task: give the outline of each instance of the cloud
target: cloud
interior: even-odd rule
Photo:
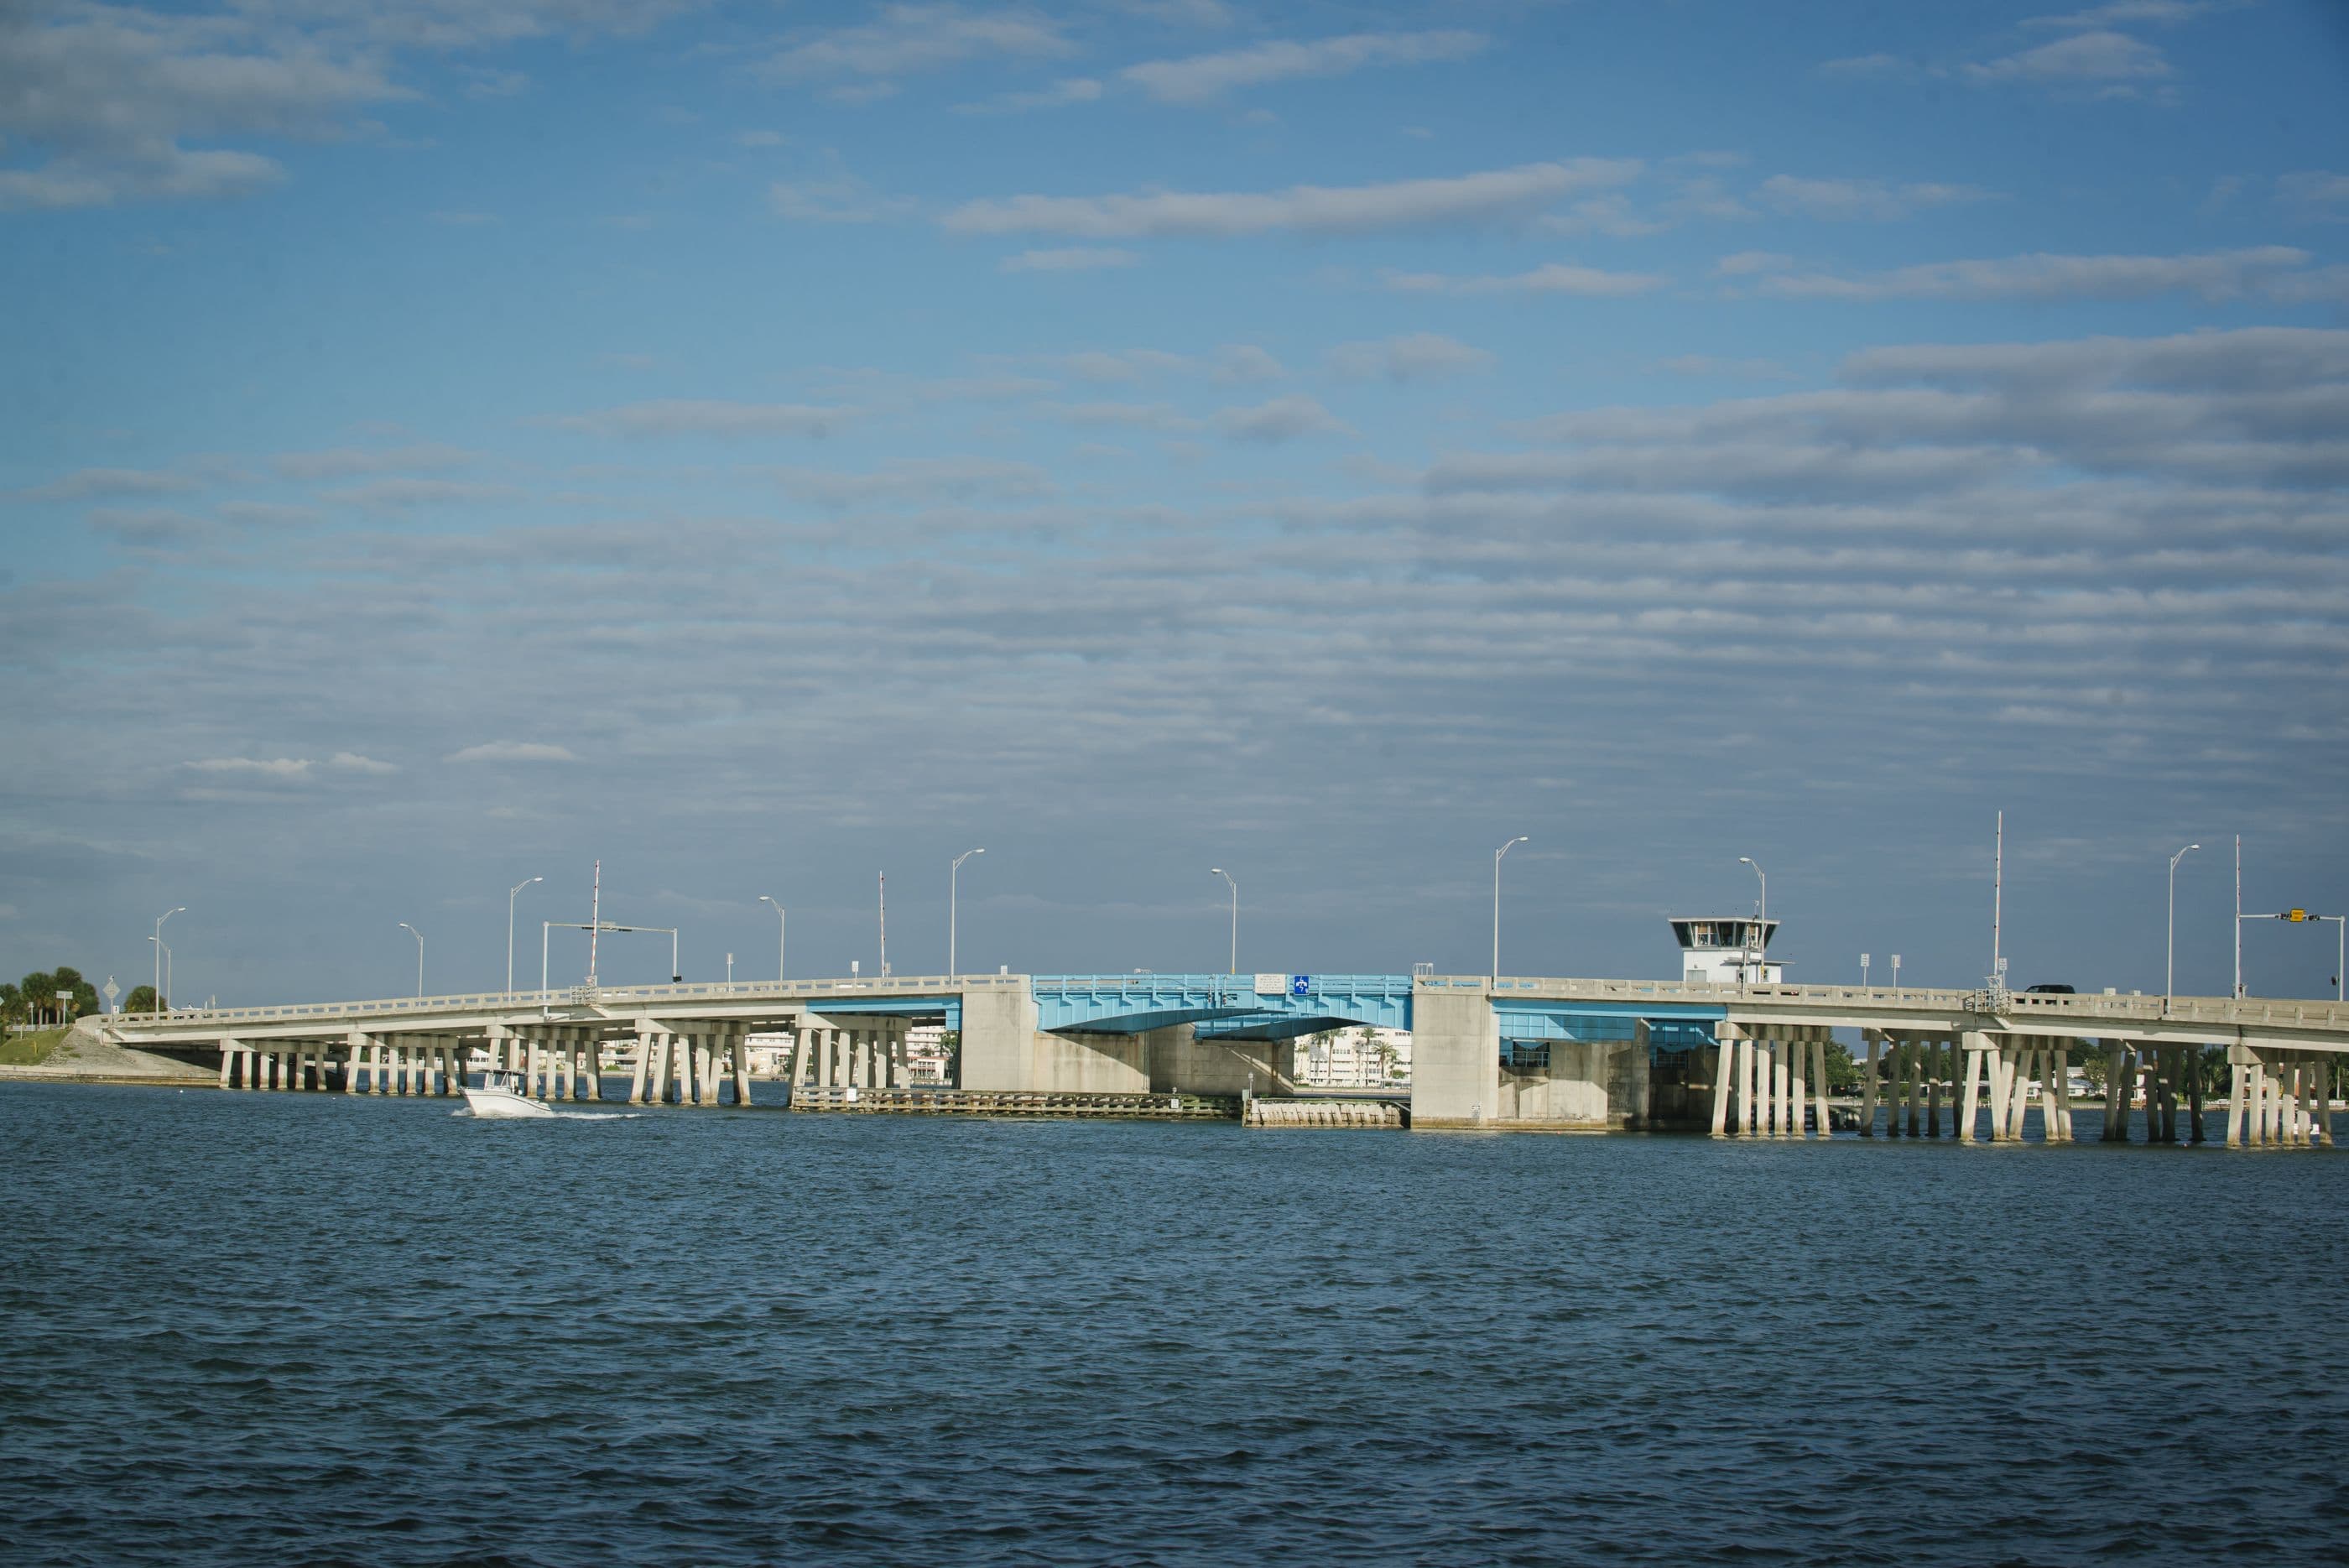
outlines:
[[[1329,358],[1331,368],[1340,375],[1357,379],[1382,379],[1400,383],[1437,379],[1487,369],[1495,362],[1493,354],[1442,334],[1424,332],[1381,340],[1345,343],[1331,350]]]
[[[80,469],[46,484],[16,493],[15,499],[28,501],[79,500],[104,497],[150,496],[184,493],[197,488],[196,482],[186,475],[166,472],[105,468]]]
[[[1878,77],[1905,74],[1916,68],[1912,63],[1896,55],[1881,52],[1826,60],[1815,68],[1822,75],[1853,77]]]
[[[2329,222],[2349,221],[2349,174],[2313,171],[2288,173],[2276,179],[2277,198],[2304,219]]]
[[[1213,376],[1216,381],[1229,385],[1259,385],[1285,379],[1288,371],[1278,359],[1268,351],[1257,345],[1234,344],[1219,347],[1213,358]]]
[[[1085,402],[1039,404],[1038,413],[1084,428],[1125,428],[1151,430],[1173,433],[1189,433],[1201,429],[1201,421],[1184,414],[1168,403]]]
[[[384,473],[422,473],[443,472],[469,466],[481,460],[481,453],[446,444],[429,443],[391,448],[347,448],[277,454],[269,461],[273,469],[285,478],[302,480],[345,478]]]
[[[193,543],[208,532],[207,524],[194,517],[169,510],[152,509],[94,508],[86,514],[86,522],[92,530],[120,544],[140,548],[163,548]]]
[[[2261,328],[2151,339],[2100,338],[2044,345],[1911,346],[1858,351],[1842,363],[1837,388],[1679,408],[1623,408],[1564,413],[1532,422],[1524,433],[1555,450],[1450,455],[1430,470],[1425,483],[1435,492],[1555,490],[1713,493],[1825,503],[1945,496],[2006,484],[2045,486],[2065,473],[2158,478],[2168,488],[2193,483],[2326,488],[2349,483],[2349,331]]]
[[[1314,399],[1302,395],[1278,399],[1253,407],[1223,409],[1211,417],[1214,426],[1230,440],[1247,442],[1276,443],[1317,434],[1352,433],[1350,429]]]
[[[768,206],[777,216],[796,221],[838,223],[867,223],[910,213],[915,203],[908,198],[885,196],[847,170],[836,153],[827,149],[823,156],[825,172],[808,180],[774,182],[768,189]]]
[[[765,64],[764,72],[771,79],[790,82],[837,76],[887,78],[935,69],[981,57],[1049,58],[1071,55],[1076,47],[1061,35],[1062,22],[1043,13],[1019,9],[980,13],[955,5],[884,5],[874,22],[816,34],[777,53]]]
[[[386,775],[398,771],[395,765],[348,751],[338,751],[329,759],[327,766],[335,770],[370,775]]]
[[[313,507],[247,501],[222,502],[214,511],[221,522],[238,526],[271,528],[291,528],[313,526],[325,521],[325,514]]]
[[[314,764],[310,759],[222,757],[189,762],[182,765],[192,771],[217,775],[244,776],[270,782],[290,782],[306,779]]]
[[[519,499],[523,493],[509,484],[414,477],[387,477],[319,493],[319,500],[371,509],[404,509],[418,506],[491,503]]]
[[[2110,3],[2080,12],[2025,18],[2021,25],[2027,28],[2068,30],[2099,29],[2120,25],[2176,25],[2222,8],[2209,0],[2114,0]]]
[[[579,760],[570,750],[559,744],[502,740],[473,744],[447,754],[442,760],[450,763],[575,762]]]
[[[1460,295],[1556,295],[1589,297],[1621,297],[1651,292],[1666,286],[1669,280],[1658,275],[1614,272],[1552,262],[1521,274],[1504,275],[1460,276],[1436,274],[1389,272],[1380,275],[1386,287],[1400,292]]]
[[[1786,270],[1794,265],[1794,258],[1779,253],[1748,250],[1724,255],[1716,262],[1713,271],[1717,275],[1736,276]]]
[[[1696,354],[1668,358],[1658,361],[1657,368],[1673,374],[1705,378],[1754,379],[1789,379],[1784,369],[1775,361],[1760,358],[1738,358]]]
[[[1050,109],[1098,101],[1103,96],[1102,83],[1091,78],[1063,78],[1046,88],[1006,93],[987,100],[955,106],[955,112],[968,114],[1004,114]]]
[[[1871,180],[1809,179],[1777,174],[1763,182],[1758,192],[1762,199],[1781,213],[1829,220],[1864,219],[1888,221],[1905,217],[1922,209],[1982,201],[1989,193],[1970,186],[1936,183],[1895,183]]]
[[[1269,233],[1360,234],[1441,225],[1492,223],[1516,217],[1578,190],[1625,183],[1638,177],[1641,165],[1634,160],[1580,159],[1568,163],[1540,163],[1458,176],[1347,187],[1298,186],[1266,193],[1151,192],[1092,197],[1028,195],[970,202],[945,214],[940,225],[950,233],[984,235],[1044,232],[1096,240],[1161,236],[1229,237]]]
[[[771,130],[758,129],[744,130],[737,133],[734,139],[737,144],[747,149],[761,149],[779,147],[785,144],[787,139],[781,133]]]
[[[1114,247],[1069,247],[1054,249],[1030,250],[1002,259],[998,269],[1006,273],[1088,271],[1129,266],[1141,260],[1137,252]]]
[[[1462,31],[1429,31],[1410,33],[1363,33],[1302,42],[1269,42],[1245,48],[1173,60],[1148,62],[1126,67],[1120,75],[1164,103],[1187,104],[1209,103],[1234,89],[1290,79],[1346,75],[1367,67],[1418,64],[1466,58],[1484,50],[1491,41],[1482,34]]]
[[[0,171],[0,210],[101,206],[132,199],[203,199],[244,195],[282,180],[285,170],[273,159],[248,151],[185,146],[185,140],[261,135],[316,139],[343,130],[356,109],[413,96],[389,80],[380,62],[353,52],[341,57],[296,33],[245,28],[218,18],[170,16],[135,8],[90,5],[42,17],[20,8],[0,17],[0,135],[48,151],[48,162]]]
[[[1763,278],[1757,291],[1778,297],[1868,300],[1908,298],[1972,300],[2127,299],[2186,291],[2213,301],[2255,297],[2283,301],[2349,297],[2349,287],[2335,269],[2308,270],[2309,253],[2290,247],[2270,247],[2175,256],[2035,254],[1920,265],[1879,273],[1846,275],[1784,273]]]
[[[793,498],[833,508],[878,503],[1000,501],[1033,499],[1053,494],[1055,488],[1047,472],[1029,462],[986,459],[925,459],[897,461],[871,472],[855,473],[789,467],[771,467],[762,471]]]
[[[712,400],[664,400],[635,403],[551,420],[554,426],[598,435],[636,437],[706,436],[737,439],[762,436],[826,437],[861,414],[859,409],[797,404],[754,403]]]
[[[2043,45],[1992,61],[1968,66],[1968,74],[1981,82],[2013,81],[2065,85],[2076,83],[2125,84],[2163,79],[2174,74],[2160,48],[2126,35],[2109,31],[2093,31]]]

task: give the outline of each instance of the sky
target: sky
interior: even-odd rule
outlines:
[[[942,972],[954,857],[961,968],[1052,973],[1223,970],[1234,876],[1243,971],[1479,973],[1491,962],[1494,851],[1501,845],[1504,973],[1672,975],[1668,915],[1746,911],[1766,888],[1789,978],[1947,984],[1990,971],[1994,821],[2005,814],[2002,950],[2013,982],[2160,990],[2172,853],[2180,992],[2227,991],[2237,834],[2248,909],[2349,908],[2349,9],[2324,0],[2122,0],[2098,5],[1461,0],[1433,6],[1115,0],[1054,5],[562,0],[251,0],[217,9],[23,4],[0,20],[0,963],[146,980],[164,909],[179,1000],[243,1003],[406,994],[423,932],[429,991],[502,986],[512,885],[522,978],[542,920],[585,921],[599,858],[605,919],[677,929],[688,979],[772,974],[781,901],[793,975],[875,969],[883,872],[894,972]],[[2331,994],[2334,928],[2247,928],[2244,980],[2255,994]],[[604,980],[662,979],[665,940],[606,938]],[[586,969],[571,931],[550,946],[558,984]]]

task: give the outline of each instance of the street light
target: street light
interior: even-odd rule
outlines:
[[[1755,926],[1765,951],[1767,940],[1766,895],[1766,875],[1759,865],[1750,857],[1739,857],[1740,862],[1753,867],[1761,880],[1761,890],[1758,917]],[[1752,935],[1749,935],[1747,969],[1749,972],[1754,962],[1752,953]],[[1746,978],[1751,981],[1750,971]]]
[[[513,944],[515,899],[522,888],[543,880],[543,877],[534,877],[516,885],[510,890],[509,908],[509,932],[508,936],[505,995],[510,1002],[513,990]]]
[[[156,946],[155,1006],[154,1011],[160,1013],[163,1009],[163,999],[167,994],[163,959],[166,951],[160,935],[162,926],[173,914],[185,911],[185,907],[176,907],[157,919],[153,940]]]
[[[786,931],[786,917],[784,908],[771,896],[760,895],[758,900],[768,903],[775,909],[779,919],[778,950],[778,982],[781,982],[784,977],[784,945]]]
[[[1211,868],[1211,873],[1226,880],[1231,890],[1231,954],[1229,973],[1237,975],[1237,887],[1236,882],[1226,870],[1219,868]]]
[[[2168,1012],[2174,992],[2175,874],[2179,862],[2186,854],[2199,850],[2200,845],[2194,844],[2185,846],[2169,857],[2168,875],[2168,929],[2166,945],[2164,1012]]]
[[[418,971],[417,995],[420,1000],[424,994],[424,940],[419,931],[407,922],[398,922],[399,928],[409,930],[416,940],[418,950]]]
[[[948,968],[949,978],[958,974],[957,948],[956,944],[958,889],[958,871],[960,865],[972,857],[985,854],[984,848],[980,847],[966,852],[953,860],[950,870],[949,963]]]
[[[159,993],[155,1012],[159,1013],[164,1011],[162,997],[167,995],[171,985],[171,952],[168,945],[161,942],[158,937],[150,937],[150,941],[156,945],[160,958],[162,991]]]
[[[1514,838],[1498,848],[1495,853],[1494,865],[1493,933],[1491,979],[1497,982],[1500,931],[1500,890],[1501,861],[1509,849],[1521,843],[1529,842],[1529,837],[1521,836]]]

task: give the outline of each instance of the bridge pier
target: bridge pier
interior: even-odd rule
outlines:
[[[2230,1147],[2334,1147],[2331,1106],[2333,1072],[2331,1057],[2326,1054],[2267,1050],[2238,1044],[2229,1050],[2232,1075],[2227,1142]]]

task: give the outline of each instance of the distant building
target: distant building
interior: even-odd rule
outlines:
[[[1409,1031],[1365,1026],[1352,1026],[1299,1038],[1295,1044],[1295,1075],[1299,1085],[1324,1088],[1371,1088],[1405,1085],[1410,1082],[1412,1064],[1412,1036]]]

